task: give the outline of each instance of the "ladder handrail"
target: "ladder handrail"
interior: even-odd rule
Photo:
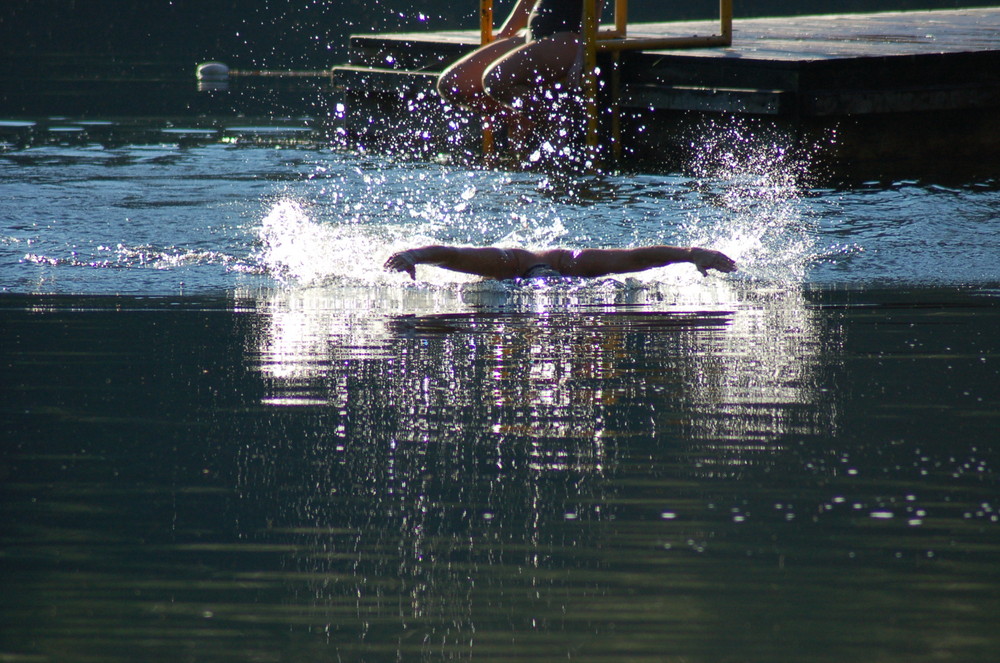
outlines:
[[[633,50],[653,50],[665,48],[691,48],[705,46],[732,45],[732,0],[719,0],[719,34],[703,36],[677,37],[627,37],[627,0],[615,0],[615,31],[598,31],[593,38],[597,40],[597,50],[602,51]],[[595,3],[599,0],[582,0],[586,3]],[[589,36],[585,32],[583,37]]]
[[[627,38],[627,10],[628,0],[615,0],[614,17],[614,29],[597,30],[595,38],[604,42],[599,46],[600,50],[629,50],[645,48],[654,48],[661,43],[669,45],[681,43],[693,43],[713,45],[720,43],[730,46],[732,38],[732,0],[720,0],[720,34],[704,37],[660,38]],[[480,0],[480,44],[485,45],[492,42],[495,38],[493,31],[493,0]],[[596,0],[581,0],[592,6],[596,13]]]
[[[599,33],[596,18],[597,0],[584,0],[584,23],[583,27],[584,53],[583,93],[586,116],[586,144],[590,166],[596,165],[598,141],[598,125],[596,55],[597,51],[611,51],[615,55],[617,67],[618,52],[625,50],[647,50],[670,48],[694,48],[714,46],[729,46],[732,42],[732,0],[719,0],[719,34],[701,37],[628,38],[626,34],[627,26],[627,0],[615,0],[615,36]],[[620,149],[619,123],[615,117],[612,140],[615,153]],[[612,106],[617,109],[617,99]]]

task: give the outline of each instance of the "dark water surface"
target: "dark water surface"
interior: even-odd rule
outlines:
[[[173,124],[153,143],[5,145],[0,162],[0,661],[400,661],[454,659],[797,663],[804,661],[975,662],[996,658],[1000,609],[1000,333],[1000,190],[995,179],[951,185],[905,180],[826,190],[803,186],[800,167],[773,153],[735,155],[727,170],[684,175],[618,174],[583,177],[481,170],[291,145],[186,144]],[[623,278],[491,284],[420,266],[416,283],[380,268],[394,250],[427,242],[570,247],[693,244],[720,248],[741,264],[737,274],[702,278],[688,265]]]
[[[5,660],[91,661],[481,660],[816,661],[987,661],[997,652],[1000,603],[998,496],[998,292],[990,289],[901,291],[816,289],[763,295],[757,290],[728,307],[620,306],[524,312],[493,292],[460,313],[367,314],[362,322],[330,294],[306,307],[300,293],[253,298],[2,296],[3,422],[0,648]]]

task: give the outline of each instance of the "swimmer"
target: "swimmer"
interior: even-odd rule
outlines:
[[[736,271],[736,263],[719,251],[695,247],[688,248],[663,245],[623,249],[587,249],[577,250],[557,249],[534,251],[517,248],[506,249],[432,245],[395,253],[385,263],[386,270],[406,272],[415,280],[416,264],[432,265],[453,271],[495,279],[532,278],[556,276],[577,277],[598,277],[611,274],[632,273],[677,263],[691,263],[705,276],[710,268],[725,273]]]

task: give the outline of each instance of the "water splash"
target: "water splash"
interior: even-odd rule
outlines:
[[[328,245],[331,238],[328,230],[312,223],[303,206],[297,201],[285,199],[275,203],[264,217],[258,234],[261,247],[258,258],[269,274],[281,281],[298,280],[308,282],[313,281],[324,272],[319,267],[329,261]]]
[[[818,216],[805,183],[810,162],[799,153],[785,149],[780,138],[744,126],[719,126],[706,128],[691,139],[691,168],[687,176],[615,175],[583,176],[483,171],[375,157],[337,155],[317,166],[309,185],[285,193],[267,208],[258,233],[258,257],[264,271],[284,283],[310,286],[332,282],[409,284],[405,276],[383,273],[382,264],[391,252],[424,244],[519,246],[532,249],[642,246],[653,244],[681,244],[716,248],[732,256],[741,265],[737,279],[803,284],[813,261],[830,251],[816,252]],[[663,282],[673,286],[703,283],[694,270],[678,266],[637,276],[631,282],[645,288]],[[421,266],[417,284],[453,286],[477,279]]]
[[[313,286],[336,282],[345,283],[375,283],[385,281],[389,276],[383,269],[383,263],[392,252],[433,240],[419,232],[409,231],[398,225],[364,223],[362,219],[347,220],[339,223],[326,223],[315,218],[310,208],[298,200],[283,197],[272,205],[263,219],[258,234],[259,248],[257,258],[264,271],[282,283],[303,286]]]
[[[308,186],[283,195],[267,205],[257,231],[256,259],[264,271],[283,283],[309,286],[332,282],[399,283],[407,280],[405,276],[384,273],[382,265],[393,252],[427,244],[524,246],[544,249],[559,241],[567,231],[556,205],[542,199],[527,182],[514,182],[507,174],[459,170],[422,164],[355,163],[352,168],[337,159],[321,167]],[[444,284],[464,283],[475,278],[421,266],[420,281]]]
[[[713,246],[734,258],[752,278],[769,281],[802,283],[805,279],[810,265],[818,257],[816,245],[818,222],[808,204],[808,188],[813,150],[794,149],[788,146],[794,142],[774,128],[755,127],[736,120],[728,123],[707,123],[691,142],[690,170],[697,179],[695,185],[702,194],[704,205],[682,224],[682,233],[690,244]]]

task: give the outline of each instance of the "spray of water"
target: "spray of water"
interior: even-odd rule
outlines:
[[[504,173],[409,161],[379,161],[368,156],[337,155],[318,168],[307,189],[282,195],[267,206],[258,234],[258,261],[263,270],[285,284],[311,286],[335,283],[413,285],[404,275],[385,273],[381,264],[395,251],[430,243],[548,248],[622,247],[667,243],[713,247],[733,257],[741,267],[736,280],[801,285],[816,257],[817,215],[804,182],[808,181],[809,155],[788,149],[785,137],[737,124],[707,126],[689,141],[690,167],[684,176],[616,175],[554,177],[551,173]],[[692,269],[672,267],[616,280],[631,288],[696,285],[703,288],[704,280]],[[432,268],[420,268],[418,285],[464,287],[476,279]]]
[[[728,123],[707,123],[691,141],[690,170],[703,197],[703,206],[690,214],[682,226],[682,233],[689,244],[710,245],[730,255],[743,265],[743,272],[753,279],[789,283],[804,282],[810,264],[816,257],[816,221],[808,204],[808,190],[804,187],[808,181],[812,150],[794,149],[790,138],[776,131],[751,126],[734,120]]]
[[[287,192],[267,203],[258,231],[256,260],[265,272],[284,283],[293,285],[407,283],[405,275],[386,273],[381,266],[393,252],[427,244],[528,246],[541,249],[556,244],[567,229],[551,203],[526,198],[536,192],[523,182],[513,189],[508,175],[481,171],[458,170],[415,163],[353,163],[349,166],[343,162],[320,167],[328,174],[311,181],[307,190],[291,194]],[[420,282],[453,285],[476,279],[432,268],[421,268]]]

